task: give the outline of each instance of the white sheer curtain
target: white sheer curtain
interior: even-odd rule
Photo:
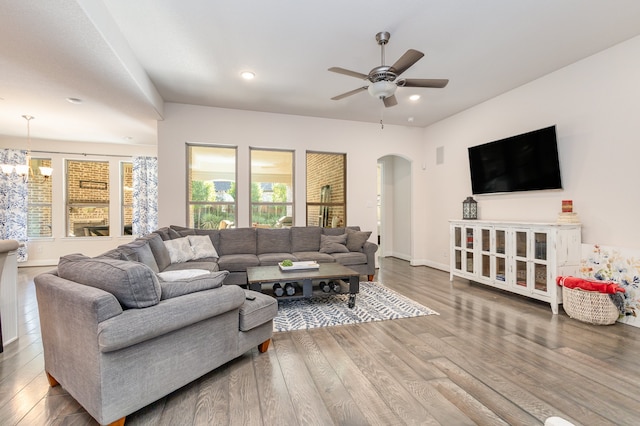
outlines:
[[[21,176],[17,175],[15,171],[8,175],[0,171],[0,239],[13,239],[25,244],[18,249],[17,258],[18,262],[23,262],[27,260],[28,256],[26,244],[27,240],[27,206],[28,189],[27,184]],[[0,152],[0,164],[8,164],[14,166],[18,164],[25,164],[26,158],[26,151],[7,149],[2,149]]]
[[[133,212],[132,231],[133,235],[138,236],[146,235],[157,229],[158,223],[158,209],[157,205],[158,191],[158,165],[156,157],[142,157],[133,157]]]

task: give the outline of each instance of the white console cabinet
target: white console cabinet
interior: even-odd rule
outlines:
[[[450,225],[450,280],[457,276],[543,301],[548,302],[554,314],[558,314],[558,306],[562,301],[561,289],[556,283],[556,277],[560,275],[576,275],[579,269],[581,250],[581,224],[528,223],[467,220],[451,220]]]

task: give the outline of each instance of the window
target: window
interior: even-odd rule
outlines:
[[[123,235],[132,235],[133,205],[133,163],[129,162],[121,162],[120,168],[121,174],[120,178],[121,186],[120,195],[121,193],[121,223],[123,228],[121,231]]]
[[[346,154],[323,153],[317,152],[306,152],[306,162],[307,226],[340,227],[346,226]]]
[[[235,226],[237,205],[236,200],[236,167],[237,149],[233,147],[227,147],[192,145],[187,145],[188,171],[188,226],[200,229],[222,229]]]
[[[27,234],[29,238],[48,237],[52,237],[52,181],[53,177],[46,178],[39,173],[39,167],[51,167],[51,159],[47,158],[31,158],[29,165],[34,174],[30,178],[28,182],[28,213]]]
[[[109,163],[101,161],[66,160],[66,176],[67,230],[66,235],[70,237],[88,236],[109,236]]]
[[[271,228],[276,227],[288,227],[293,226],[293,214],[294,206],[293,201],[294,187],[293,183],[294,169],[293,163],[294,157],[293,151],[252,149],[250,150],[251,164],[251,222],[253,227]]]

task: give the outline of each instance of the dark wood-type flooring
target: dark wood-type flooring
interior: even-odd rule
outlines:
[[[375,280],[439,312],[441,315],[274,334],[268,353],[260,354],[255,349],[127,418],[127,425],[472,425],[540,425],[550,416],[559,416],[582,425],[640,425],[640,329],[626,325],[592,326],[569,318],[564,312],[554,317],[548,305],[457,279],[450,286],[448,273],[424,267],[412,267],[405,261],[389,258],[383,259]],[[19,269],[20,339],[6,347],[0,358],[0,425],[92,425],[96,422],[60,387],[50,388],[45,377],[33,276],[50,268],[23,268]]]

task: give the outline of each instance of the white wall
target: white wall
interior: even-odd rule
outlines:
[[[84,237],[65,237],[65,231],[66,211],[64,202],[65,198],[64,175],[65,159],[101,161],[110,161],[110,179],[109,186],[111,203],[110,218],[111,229],[117,230],[122,229],[120,213],[119,207],[120,203],[120,187],[119,178],[121,161],[132,161],[132,156],[156,156],[156,147],[147,145],[81,143],[55,140],[33,139],[31,146],[32,151],[42,151],[70,153],[75,154],[59,154],[33,153],[31,157],[51,158],[54,171],[52,177],[53,204],[52,215],[52,237],[31,239],[28,243],[28,261],[18,266],[34,266],[57,265],[60,256],[71,253],[82,253],[88,256],[95,256],[130,240],[132,236]],[[10,137],[0,135],[0,148],[27,149],[27,139]]]
[[[386,125],[383,130],[376,124],[206,107],[171,103],[165,105],[165,120],[159,123],[158,134],[159,188],[159,225],[166,226],[171,224],[186,225],[186,142],[238,146],[238,223],[240,227],[249,226],[249,147],[295,149],[295,225],[304,225],[306,221],[305,198],[305,154],[307,150],[341,153],[347,153],[347,225],[358,225],[364,230],[372,231],[371,241],[377,241],[376,187],[377,159],[386,155],[397,154],[409,158],[417,158],[422,151],[421,141],[423,129]]]
[[[425,264],[440,265],[446,270],[448,262],[448,219],[461,219],[461,203],[471,192],[467,147],[556,124],[563,190],[476,196],[480,219],[556,222],[562,199],[571,199],[583,225],[582,242],[640,249],[640,233],[635,225],[640,207],[638,184],[638,161],[640,157],[640,78],[640,36],[630,40],[426,128],[424,132],[425,160],[428,166],[421,182],[425,198],[417,203],[414,211],[428,226],[423,234],[423,243],[416,246],[415,257],[427,259]],[[434,165],[437,146],[445,146],[445,160],[443,165]]]

